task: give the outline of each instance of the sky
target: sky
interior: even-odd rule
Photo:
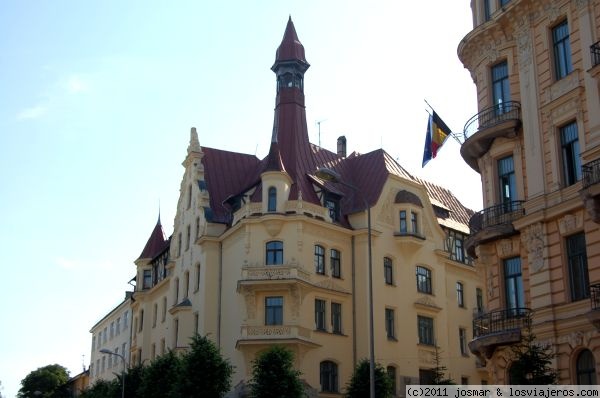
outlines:
[[[477,112],[475,85],[455,54],[459,42],[472,27],[470,0],[366,1],[339,0],[189,1],[37,1],[3,0],[0,15],[0,251],[5,257],[0,295],[0,379],[3,397],[15,397],[24,376],[39,367],[58,362],[76,376],[89,362],[91,346],[90,328],[121,301],[135,272],[134,260],[138,257],[160,213],[166,235],[171,235],[191,126],[197,128],[201,145],[265,157],[269,149],[275,100],[275,76],[270,69],[290,14],[311,66],[305,76],[307,122],[311,141],[320,144],[335,152],[337,136],[346,135],[349,151],[365,153],[382,147],[408,171],[452,190],[462,203],[476,211],[482,208],[480,176],[466,165],[459,154],[460,145],[450,138],[435,159],[421,168],[427,116],[425,98],[455,133],[461,133],[464,123]]]

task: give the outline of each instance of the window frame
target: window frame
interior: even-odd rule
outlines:
[[[384,269],[384,280],[387,285],[394,285],[393,272],[393,263],[392,259],[388,257],[384,257],[383,261]]]
[[[284,306],[283,296],[265,296],[265,317],[264,321],[266,326],[270,326],[283,325],[283,304]]]
[[[582,175],[579,138],[578,133],[578,128],[576,120],[573,120],[559,127],[560,144],[563,182],[565,187],[573,185],[582,179]]]
[[[459,330],[459,344],[461,355],[466,356],[468,356],[467,339],[467,332],[466,328],[460,327]]]
[[[386,335],[389,340],[396,340],[395,325],[395,310],[392,308],[385,308],[385,325]]]
[[[430,317],[419,315],[417,317],[418,332],[418,336],[419,344],[431,346],[435,346],[435,338],[434,319]]]
[[[462,282],[458,281],[456,283],[457,303],[460,308],[465,308],[464,291],[464,285]]]
[[[503,104],[511,101],[510,86],[510,76],[507,59],[498,62],[490,67],[490,73],[492,93],[492,105],[495,109],[496,115],[500,115],[506,112],[505,111]]]
[[[315,273],[322,275],[325,275],[325,249],[323,246],[316,244],[314,247],[314,257]]]
[[[416,272],[417,292],[427,294],[433,295],[432,282],[432,272],[430,269],[423,266],[416,266]],[[419,272],[423,270],[425,272]]]
[[[326,306],[327,304],[325,300],[319,299],[315,299],[315,329],[319,331],[327,331],[326,322]]]
[[[585,233],[583,231],[565,237],[565,252],[567,267],[567,274],[569,278],[569,283],[570,297],[572,302],[588,299],[590,297],[589,284],[589,270],[588,266]],[[572,277],[577,273],[577,278]]]
[[[277,188],[273,186],[272,186],[268,188],[267,201],[267,212],[276,212],[277,210]]]
[[[330,250],[330,261],[331,273],[332,277],[339,278],[341,278],[341,252],[338,250],[333,248],[331,249]]]
[[[400,224],[399,233],[404,235],[408,234],[408,232],[407,211],[405,210],[400,210],[399,213],[399,220]]]
[[[266,258],[266,265],[283,265],[283,241],[274,240],[268,242],[265,244]]]
[[[521,308],[524,308],[525,302],[522,273],[522,265],[520,256],[508,258],[503,260],[504,293],[505,297],[506,309],[509,310]],[[508,267],[515,266],[515,268],[518,264],[518,272],[506,270]]]
[[[332,333],[337,334],[343,334],[342,321],[342,304],[335,302],[331,302],[331,315]]]
[[[594,353],[588,349],[584,349],[578,353],[575,361],[576,375],[576,385],[596,385],[597,383],[595,360]],[[588,358],[583,358],[585,354]],[[588,363],[583,363],[586,359]],[[589,367],[590,363],[592,367]],[[584,364],[586,366],[584,369]]]
[[[327,360],[320,362],[319,372],[320,370],[320,378],[321,392],[330,393],[339,393],[338,367],[337,363]]]
[[[561,80],[573,72],[572,54],[570,40],[570,32],[568,19],[564,19],[552,27],[550,33],[552,44],[553,65],[553,69],[555,81]],[[563,28],[566,28],[566,36],[564,33]]]

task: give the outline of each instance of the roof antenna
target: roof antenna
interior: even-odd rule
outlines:
[[[322,120],[318,120],[316,123],[318,126],[318,144],[320,148],[321,146],[321,123],[327,120],[328,119],[320,119]]]
[[[160,202],[160,198],[159,197],[158,204],[158,219],[157,224],[160,224],[161,222],[160,218],[161,212]]]
[[[86,355],[82,354],[82,364],[83,372],[87,371],[86,370],[85,361],[85,356]]]

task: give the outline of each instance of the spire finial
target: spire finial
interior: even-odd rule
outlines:
[[[190,140],[189,145],[187,149],[188,154],[192,152],[201,152],[197,131],[195,127],[192,127],[190,133]]]
[[[157,225],[161,225],[161,214],[160,199],[158,201],[158,216]]]

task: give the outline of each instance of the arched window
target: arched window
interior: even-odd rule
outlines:
[[[417,291],[423,293],[432,294],[432,290],[431,271],[427,268],[420,266],[416,266]]]
[[[266,243],[266,265],[276,265],[283,264],[283,242],[279,241],[271,241]]]
[[[337,364],[331,361],[324,361],[320,363],[320,376],[321,392],[329,392],[338,393],[338,368]]]
[[[595,359],[591,351],[586,349],[584,350],[578,355],[576,364],[577,380],[577,384],[582,385],[593,385],[597,384],[596,380]]]
[[[324,274],[325,272],[325,250],[322,246],[318,245],[315,245],[314,259],[315,267],[315,272],[319,274]]]
[[[275,212],[277,208],[277,191],[275,187],[270,187],[268,190],[268,202],[267,211],[271,212]]]

